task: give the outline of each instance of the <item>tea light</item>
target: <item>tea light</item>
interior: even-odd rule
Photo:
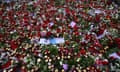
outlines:
[[[87,66],[87,70],[90,70],[89,66],[88,68]]]
[[[107,46],[103,49],[107,50],[109,47]]]
[[[63,70],[62,68],[62,72],[65,72],[64,68]]]
[[[45,55],[44,58],[47,58],[49,56]]]
[[[40,57],[38,60],[37,58],[37,62],[41,62],[41,61]]]
[[[50,69],[53,67],[49,66],[47,67]]]
[[[58,72],[58,69],[55,69],[55,72]]]
[[[72,58],[70,57],[72,56],[68,56],[68,59]]]
[[[87,72],[85,68],[83,71],[83,72]]]
[[[51,62],[48,62],[49,67],[51,64]]]
[[[45,62],[48,62],[48,59],[46,59]]]
[[[60,60],[60,57],[58,55],[57,59]]]
[[[49,59],[49,62],[53,61],[51,60],[53,59]]]

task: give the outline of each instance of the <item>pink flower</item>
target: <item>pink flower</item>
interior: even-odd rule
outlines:
[[[98,59],[94,62],[98,65],[102,65],[102,60]]]
[[[63,68],[64,70],[68,70],[68,64],[63,64]]]
[[[47,32],[46,31],[42,31],[40,34],[42,37],[47,35]]]

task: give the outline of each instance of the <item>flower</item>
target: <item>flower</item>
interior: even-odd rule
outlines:
[[[100,15],[98,15],[96,14],[95,18],[95,22],[100,22]]]
[[[13,49],[13,50],[17,48],[18,48],[18,43],[17,45],[16,41],[11,41],[10,44],[11,49]]]
[[[109,63],[106,59],[102,61],[103,66],[104,65],[107,65]]]
[[[68,64],[63,64],[63,68],[64,70],[68,70]]]
[[[80,52],[80,54],[85,55],[86,54],[86,50],[85,49],[81,49]]]
[[[11,60],[10,60],[1,66],[0,67],[2,69],[3,69],[7,68],[11,66]]]
[[[120,38],[116,38],[114,39],[115,43],[119,46],[117,47],[120,48]]]

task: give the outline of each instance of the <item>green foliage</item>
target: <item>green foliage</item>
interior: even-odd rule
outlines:
[[[75,65],[79,64],[73,59],[68,60],[67,62],[69,66]]]
[[[91,57],[90,56],[86,57],[82,56],[80,59],[80,66],[81,64],[82,68],[85,68],[94,64],[94,59]]]
[[[61,5],[65,4],[65,0],[55,0],[55,5],[58,6],[63,6]]]
[[[0,42],[0,48],[4,48],[5,47],[5,43],[4,42]]]
[[[51,55],[58,55],[58,49],[54,46],[51,45],[48,49],[50,51]]]
[[[112,48],[110,48],[102,55],[106,58],[108,58],[110,54],[111,54],[120,50],[120,49],[116,47],[114,48],[110,47]]]

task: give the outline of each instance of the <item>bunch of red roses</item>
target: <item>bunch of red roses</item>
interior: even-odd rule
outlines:
[[[119,31],[120,27],[119,16],[119,8],[114,2],[107,0],[96,0],[98,1],[92,0],[60,0],[62,1],[56,0],[37,0],[33,1],[29,0],[27,1],[16,1],[2,2],[0,5],[0,49],[1,53],[0,60],[0,71],[3,71],[7,70],[15,72],[13,71],[17,71],[28,72],[26,71],[34,72],[39,71],[43,72],[47,71],[47,72],[51,71],[55,72],[62,71],[70,72],[75,71],[86,71],[99,72],[103,71],[103,69],[108,72],[109,64],[109,54],[114,52],[118,52],[120,48],[120,41],[119,36],[120,38]],[[64,38],[65,42],[64,43],[54,44],[45,45],[43,44],[39,44],[39,40],[42,38],[51,39],[56,37],[58,38],[60,37]]]

